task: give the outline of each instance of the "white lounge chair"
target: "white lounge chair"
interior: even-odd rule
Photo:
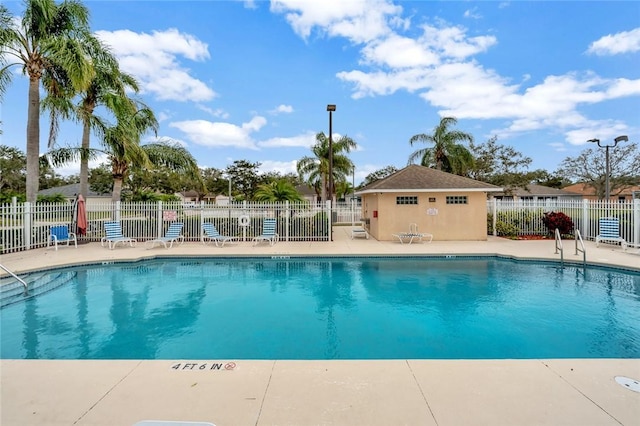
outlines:
[[[181,222],[174,222],[170,224],[165,236],[154,239],[146,242],[145,244],[152,244],[149,248],[153,248],[157,244],[163,244],[166,249],[171,248],[174,242],[178,240],[180,245],[184,242],[184,238],[181,234],[184,224]],[[166,246],[168,242],[169,246]]]
[[[357,237],[369,239],[369,234],[365,227],[364,228],[364,224],[360,224],[360,226],[358,226],[352,227],[351,232],[351,239],[353,239]]]
[[[423,242],[423,238],[424,239],[428,238],[428,244],[433,240],[433,235],[429,233],[424,233],[418,232],[418,228],[416,223],[411,223],[409,227],[409,232],[402,232],[395,234],[391,235],[395,237],[401,242],[399,243],[403,244],[408,241],[408,245],[415,241]]]
[[[263,220],[263,230],[262,235],[253,238],[254,246],[263,241],[269,242],[272,247],[277,241],[279,237],[276,231],[276,219],[268,218]]]
[[[122,232],[121,225],[119,222],[105,222],[104,227],[106,235],[101,240],[101,245],[104,246],[106,242],[109,249],[113,249],[118,243],[122,243],[124,246],[127,242],[133,248],[137,242],[135,239],[124,236]]]
[[[612,243],[621,243],[622,247],[626,247],[626,240],[620,235],[619,228],[619,219],[614,217],[604,217],[599,219],[599,233],[596,237],[596,246],[599,246],[599,242]]]
[[[50,227],[50,234],[48,238],[47,244],[47,248],[55,247],[56,252],[58,248],[58,244],[66,243],[66,246],[69,246],[72,241],[77,249],[77,241],[76,234],[68,231],[68,225],[56,225]]]
[[[225,243],[229,242],[229,243],[233,242],[238,239],[235,237],[221,235],[213,223],[206,222],[202,224],[203,233],[202,237],[202,241],[205,245],[207,242],[214,242],[216,246],[223,247]]]

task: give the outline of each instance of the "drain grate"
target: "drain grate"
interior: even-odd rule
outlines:
[[[615,381],[619,384],[632,391],[640,393],[640,382],[637,380],[622,376],[615,376]]]

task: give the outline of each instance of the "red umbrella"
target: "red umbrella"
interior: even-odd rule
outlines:
[[[82,235],[86,235],[87,227],[87,221],[86,206],[85,201],[82,195],[78,193],[76,205],[77,234]]]

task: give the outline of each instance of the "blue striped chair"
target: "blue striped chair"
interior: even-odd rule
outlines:
[[[104,222],[104,227],[106,236],[101,239],[101,244],[104,248],[105,243],[107,243],[109,249],[113,249],[118,243],[122,243],[124,246],[127,242],[132,247],[136,244],[137,240],[124,236],[122,232],[121,224],[118,222]]]
[[[157,244],[163,244],[166,249],[171,248],[174,242],[178,240],[181,245],[184,241],[184,237],[181,233],[184,226],[183,222],[174,222],[170,224],[165,236],[157,238],[153,240],[148,241],[144,244],[150,244],[152,246],[147,248],[153,248]],[[169,243],[169,246],[166,245]]]
[[[221,235],[213,223],[206,222],[202,224],[203,233],[202,237],[202,241],[205,245],[208,239],[209,242],[214,242],[216,246],[223,247],[226,242],[233,242],[238,239],[236,237],[226,236]]]
[[[268,218],[263,220],[263,230],[262,235],[258,236],[253,239],[254,246],[261,242],[265,241],[269,242],[272,247],[278,240],[278,235],[276,232],[276,223],[277,225],[276,219],[272,218]]]
[[[624,238],[620,235],[619,228],[619,219],[614,217],[604,217],[599,219],[599,233],[596,237],[596,246],[598,246],[601,241],[607,243],[611,243],[618,242],[625,246],[626,246],[626,242]]]

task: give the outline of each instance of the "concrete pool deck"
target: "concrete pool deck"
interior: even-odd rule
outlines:
[[[305,361],[184,360],[166,361],[148,360],[104,361],[0,360],[0,425],[132,425],[143,420],[208,422],[218,425],[550,425],[640,425],[640,395],[616,383],[615,376],[624,376],[640,381],[640,359],[459,360]],[[511,256],[521,258],[558,260],[553,241],[514,241],[491,237],[486,241],[443,242],[435,241],[429,244],[404,244],[362,239],[350,240],[350,227],[335,227],[333,242],[280,242],[273,246],[265,244],[254,247],[248,242],[218,247],[196,243],[186,243],[168,250],[158,247],[148,251],[143,243],[134,248],[120,246],[111,251],[95,243],[81,245],[77,249],[62,247],[58,251],[42,249],[3,255],[0,263],[17,273],[51,266],[135,259],[157,256],[327,255],[482,254]],[[615,246],[585,242],[588,263],[640,269],[640,256]],[[570,262],[582,262],[582,255],[574,255],[574,241],[564,240],[564,260]]]

